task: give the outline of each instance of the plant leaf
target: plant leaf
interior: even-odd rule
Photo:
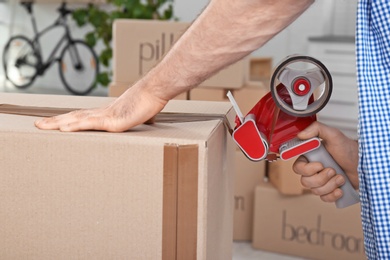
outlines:
[[[95,36],[95,32],[93,31],[89,32],[85,35],[85,39],[86,43],[91,47],[94,47],[96,44],[97,40]]]
[[[105,87],[109,85],[110,81],[111,81],[110,76],[108,72],[102,72],[97,75],[97,82],[100,83],[102,86],[106,86]]]
[[[84,26],[87,22],[87,15],[88,13],[86,9],[77,9],[72,12],[72,17],[78,26],[80,27]]]
[[[153,19],[168,20],[173,18],[179,20],[173,16],[173,0],[106,0],[106,5],[103,6],[90,4],[83,8],[78,9],[73,12],[72,16],[77,25],[81,27],[89,24],[93,30],[85,34],[85,41],[92,47],[96,46],[97,42],[102,41],[104,45],[104,49],[99,53],[99,62],[104,66],[108,68],[112,59],[112,49],[111,45],[112,39],[112,28],[113,22],[117,19]],[[111,79],[111,73],[107,71],[108,72],[101,72],[97,78],[97,82],[104,86],[108,85]]]
[[[111,48],[107,48],[105,49],[100,53],[99,58],[100,61],[104,66],[108,67],[109,65],[109,63],[112,58],[112,50]]]

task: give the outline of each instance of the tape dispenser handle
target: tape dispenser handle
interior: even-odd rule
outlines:
[[[325,168],[333,168],[337,174],[344,176],[345,182],[340,188],[343,192],[343,196],[335,202],[337,208],[344,208],[350,206],[354,204],[359,203],[359,193],[355,190],[350,181],[348,177],[345,173],[343,169],[338,165],[323,145],[319,138],[316,137],[311,139],[305,140],[293,139],[286,143],[282,145],[280,151],[280,155],[281,159],[286,160],[301,154],[306,157],[309,162],[315,162],[313,161],[321,162]]]

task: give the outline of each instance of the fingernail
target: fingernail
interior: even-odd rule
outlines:
[[[304,133],[309,132],[309,128],[306,128],[301,131],[302,132]]]
[[[307,129],[305,129],[301,131],[300,134],[301,134],[305,135],[309,133],[309,130]]]
[[[338,198],[342,196],[342,191],[338,189],[336,191],[335,189],[334,195]]]
[[[310,129],[307,129],[307,128],[303,130],[298,134],[299,137],[304,138],[305,138],[311,135],[311,133]]]
[[[330,169],[330,170],[327,171],[327,175],[330,177],[332,177],[336,174],[335,173],[334,171]]]
[[[336,179],[336,184],[339,185],[340,185],[344,184],[344,180],[345,181],[343,177],[342,176],[338,176]]]

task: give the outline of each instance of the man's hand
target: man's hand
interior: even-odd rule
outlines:
[[[318,136],[322,139],[323,144],[327,150],[334,159],[345,172],[354,188],[357,189],[359,185],[357,170],[358,162],[358,143],[355,141],[345,136],[342,132],[337,129],[315,122],[303,131],[298,134],[299,139],[306,139]],[[346,181],[342,175],[336,173],[334,169],[330,168],[324,168],[320,162],[308,162],[304,156],[300,156],[293,165],[293,169],[297,174],[301,175],[301,182],[304,187],[311,189],[313,193],[320,196],[323,201],[328,202],[334,202],[343,196],[342,192],[339,187],[345,183]]]
[[[122,96],[106,107],[94,109],[78,110],[65,114],[49,118],[42,119],[35,122],[36,126],[41,129],[48,129],[66,131],[97,130],[100,130],[112,132],[123,132],[135,126],[143,123],[150,119],[159,112],[166,105],[167,101],[159,98],[147,91],[135,86],[133,86],[126,91]]]

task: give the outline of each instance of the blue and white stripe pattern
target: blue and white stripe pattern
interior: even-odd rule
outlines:
[[[359,169],[360,192],[362,212],[362,220],[366,252],[368,259],[390,259],[390,0],[360,0],[358,8],[356,38],[357,68],[359,99]]]

